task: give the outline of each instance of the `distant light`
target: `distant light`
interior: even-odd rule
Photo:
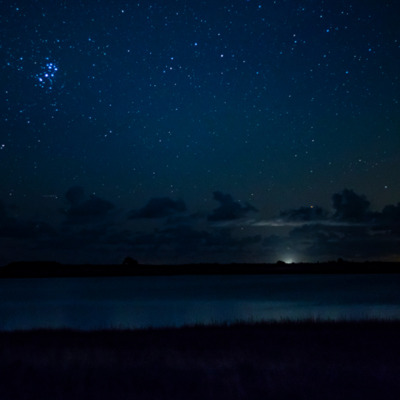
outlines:
[[[289,255],[290,256],[286,256],[281,259],[284,263],[289,264],[295,263],[295,261],[293,257]]]

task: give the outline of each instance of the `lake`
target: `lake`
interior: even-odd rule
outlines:
[[[400,275],[393,274],[372,275],[301,275],[203,276],[64,278],[32,279],[0,279],[0,330],[43,328],[71,328],[88,330],[106,328],[133,328],[175,326],[199,323],[203,324],[227,322],[289,319],[294,320],[311,318],[328,319],[349,319],[353,320],[374,318],[385,319],[400,319]]]

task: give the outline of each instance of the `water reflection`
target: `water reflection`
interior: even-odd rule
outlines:
[[[31,279],[0,280],[0,329],[7,330],[47,327],[56,328],[64,327],[81,329],[158,327],[163,326],[178,326],[197,323],[232,322],[239,320],[269,320],[314,318],[333,319],[400,318],[400,277],[396,275],[340,276],[297,275],[293,276],[222,276],[101,278]]]

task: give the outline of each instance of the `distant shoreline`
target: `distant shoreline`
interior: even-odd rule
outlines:
[[[14,262],[0,268],[0,278],[37,278],[70,277],[112,277],[135,276],[165,276],[188,275],[257,275],[280,274],[320,274],[324,275],[335,274],[387,274],[400,273],[400,262],[351,262],[345,261],[314,263],[297,263],[287,264],[283,262],[272,264],[245,264],[241,263],[223,264],[195,264],[173,265],[149,265],[139,264],[127,265],[123,264],[109,265],[76,264],[75,265],[44,261],[45,262]]]

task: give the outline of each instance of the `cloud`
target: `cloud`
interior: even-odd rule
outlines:
[[[375,229],[378,230],[385,230],[394,235],[400,235],[400,202],[396,205],[389,205],[385,206],[381,214],[376,215],[376,219],[377,223]]]
[[[67,218],[67,223],[76,224],[94,223],[102,220],[115,208],[114,204],[108,201],[94,195],[90,195],[89,199],[85,200],[84,190],[81,186],[76,186],[71,188],[66,192],[65,197],[71,206],[62,212]]]
[[[357,194],[351,190],[345,189],[340,193],[336,193],[332,196],[333,208],[333,214],[318,206],[301,207],[293,209],[281,211],[278,217],[267,221],[258,221],[253,224],[255,226],[261,226],[282,227],[286,226],[301,227],[305,225],[318,225],[344,227],[355,225],[371,225],[379,215],[379,213],[373,213],[369,211],[370,202],[362,195]]]
[[[396,224],[400,224],[400,204],[399,202],[396,206],[394,205],[388,205],[383,208],[382,215],[382,220],[385,221]]]
[[[359,222],[369,218],[368,211],[370,203],[364,195],[357,195],[353,190],[344,189],[341,193],[337,193],[332,196],[333,207],[335,210],[334,218],[339,220]]]
[[[220,203],[220,206],[213,210],[213,211],[208,217],[208,221],[228,221],[242,218],[246,216],[250,212],[257,212],[257,209],[246,202],[243,206],[240,202],[234,200],[232,196],[228,194],[224,194],[216,190],[213,194],[215,200]]]
[[[129,218],[132,219],[144,218],[145,219],[157,219],[171,216],[175,214],[182,213],[186,211],[186,206],[184,202],[180,200],[175,201],[167,197],[151,198],[146,205],[142,208],[138,210],[133,211],[129,214]]]
[[[319,207],[300,207],[281,211],[274,220],[249,219],[248,213],[256,211],[253,206],[236,201],[228,194],[214,192],[214,198],[220,205],[208,215],[203,213],[187,214],[185,202],[163,197],[151,199],[144,207],[132,213],[131,218],[144,218],[134,224],[128,224],[125,218],[119,219],[113,203],[95,196],[85,196],[83,188],[76,186],[69,189],[64,196],[68,204],[63,213],[66,220],[58,225],[51,226],[46,223],[29,218],[16,217],[10,207],[0,201],[0,235],[2,244],[0,262],[11,261],[17,259],[53,259],[63,262],[121,262],[128,254],[143,263],[238,262],[265,262],[291,258],[297,261],[320,261],[340,258],[363,261],[370,259],[397,259],[400,255],[400,204],[386,206],[380,211],[370,211],[368,199],[350,190],[345,190],[333,195],[334,203],[330,212]],[[274,227],[286,227],[286,229],[274,229]],[[150,217],[155,221],[148,224]]]
[[[330,259],[340,257],[356,260],[360,260],[364,261],[373,258],[389,258],[398,255],[400,251],[400,236],[394,237],[386,232],[378,233],[372,233],[368,226],[358,226],[354,225],[345,227],[320,225],[306,225],[302,227],[294,229],[290,234],[288,241],[292,246],[297,248],[299,252],[309,259]]]
[[[127,253],[132,254],[136,258],[157,262],[157,260],[168,260],[173,263],[178,262],[213,262],[226,260],[225,262],[243,261],[242,255],[247,253],[247,249],[261,243],[262,239],[261,235],[251,235],[239,237],[234,237],[232,229],[216,229],[208,230],[196,229],[187,225],[182,225],[159,230],[155,230],[151,233],[133,234],[130,239],[125,241],[126,244],[131,244],[127,248]]]
[[[329,217],[329,213],[321,207],[317,206],[312,206],[310,207],[300,207],[300,208],[283,211],[280,214],[279,218],[284,221],[301,222],[305,222],[320,221],[325,220]]]
[[[70,206],[77,206],[84,201],[84,197],[85,197],[84,193],[84,189],[80,186],[76,186],[69,188],[65,194],[65,197],[67,201],[72,205]]]
[[[288,227],[293,227],[288,236],[279,236],[279,241],[273,239],[272,246],[284,253],[288,250],[289,253],[298,254],[306,260],[334,259],[341,257],[357,260],[396,258],[400,255],[400,202],[397,206],[388,205],[380,212],[370,212],[370,203],[366,197],[358,194],[351,190],[346,189],[332,196],[333,206],[332,212],[326,211],[319,207],[302,207],[281,212],[278,218],[267,221],[258,221],[251,226]],[[269,239],[266,243],[272,245]]]
[[[41,222],[26,220],[19,220],[10,218],[6,221],[2,221],[0,224],[0,237],[5,237],[19,239],[38,239],[44,236],[50,236],[56,234],[56,231],[48,224]]]
[[[55,230],[48,224],[43,222],[33,220],[25,219],[19,219],[14,217],[10,215],[6,206],[1,200],[0,203],[0,237],[7,238],[23,239],[34,238],[38,239],[44,236],[53,235],[55,234]]]

